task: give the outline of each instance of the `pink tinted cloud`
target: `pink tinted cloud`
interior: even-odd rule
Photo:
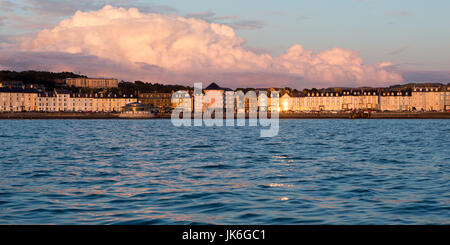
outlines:
[[[17,47],[20,51],[35,55],[40,53],[76,55],[75,59],[61,59],[59,63],[64,63],[66,69],[78,70],[80,63],[73,60],[82,57],[96,57],[95,69],[89,69],[94,73],[110,74],[132,80],[137,79],[148,81],[164,81],[170,83],[192,81],[216,80],[232,87],[261,86],[288,86],[297,87],[321,85],[340,86],[384,85],[403,81],[401,74],[392,68],[389,62],[366,65],[356,52],[338,47],[317,53],[305,49],[300,45],[295,45],[279,56],[273,56],[268,53],[257,53],[243,47],[245,40],[237,36],[232,27],[224,24],[213,23],[197,18],[187,18],[172,14],[142,13],[136,8],[127,9],[106,6],[100,10],[89,12],[78,11],[69,19],[63,20],[54,28],[41,31],[35,37],[22,41]],[[103,65],[99,60],[109,61],[108,65]],[[112,70],[111,64],[122,68]],[[39,57],[40,62],[44,62],[43,57]],[[121,73],[117,74],[118,69]]]

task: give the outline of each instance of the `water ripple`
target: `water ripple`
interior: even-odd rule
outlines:
[[[280,120],[280,135],[272,138],[260,138],[258,127],[201,127],[181,128],[173,127],[168,120],[8,120],[0,123],[0,173],[0,224],[115,224],[120,225],[139,224],[143,225],[160,224],[450,224],[449,164],[450,124],[445,120]]]

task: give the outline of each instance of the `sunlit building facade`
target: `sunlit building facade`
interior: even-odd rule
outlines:
[[[332,111],[341,110],[342,104],[342,99],[338,92],[308,92],[305,97],[301,98],[300,103],[300,111]]]
[[[123,107],[130,103],[138,102],[137,98],[135,96],[131,95],[123,95],[121,96],[117,95],[113,95],[97,94],[92,98],[92,111],[97,112],[119,112],[121,111]]]
[[[228,90],[219,86],[215,83],[211,83],[211,84],[204,89],[203,88],[204,96],[203,101],[203,105],[205,109],[209,108],[210,109],[222,109],[224,108],[226,104],[225,97],[225,91],[227,91]]]
[[[380,93],[380,110],[383,111],[411,111],[413,108],[411,102],[412,100],[411,91],[407,90],[405,91],[384,91]]]
[[[39,94],[37,101],[37,105],[38,111],[49,112],[60,112],[73,111],[71,110],[70,101],[70,92],[66,90],[55,90],[52,92],[44,92]]]
[[[443,111],[446,107],[448,91],[449,85],[444,87],[414,87],[412,93],[412,106],[415,110],[432,111]]]
[[[57,89],[51,92],[40,92],[31,88],[13,88],[12,86],[0,88],[0,112],[34,111],[51,112],[120,112],[125,105],[135,102],[139,102],[150,108],[168,112],[175,108],[180,107],[187,111],[204,112],[205,108],[216,109],[221,108],[225,111],[229,105],[236,112],[249,112],[251,108],[256,108],[260,111],[299,112],[324,111],[376,110],[383,111],[450,111],[450,85],[429,86],[414,86],[417,84],[399,85],[390,88],[346,89],[333,88],[321,90],[313,90],[301,92],[284,89],[260,89],[248,91],[245,95],[243,103],[235,99],[226,104],[226,92],[233,91],[213,83],[203,90],[199,90],[199,95],[194,96],[192,91],[184,94],[176,92],[172,98],[172,93],[143,93],[138,96],[107,93],[71,93],[67,90]],[[272,92],[278,92],[279,97],[273,97]],[[272,105],[273,99],[277,102]],[[257,97],[252,98],[251,93]]]
[[[139,93],[139,102],[143,104],[152,108],[158,109],[160,111],[170,111],[173,107],[171,99],[172,99],[172,94],[174,93],[161,93],[154,92],[150,93]]]
[[[38,93],[35,89],[13,88],[0,88],[0,112],[9,112],[32,111],[37,111],[36,102],[38,97]]]
[[[69,110],[75,112],[86,112],[93,111],[93,100],[89,94],[77,93],[73,93],[75,94],[71,94],[69,105]]]
[[[172,104],[172,108],[179,108],[187,112],[187,111],[192,112],[193,110],[193,99],[194,101],[192,94],[187,91],[182,92],[182,91],[177,92],[179,93],[174,93],[172,96],[172,101],[171,99]]]
[[[72,86],[84,88],[117,88],[118,86],[118,80],[113,78],[69,78],[65,79],[66,86]]]

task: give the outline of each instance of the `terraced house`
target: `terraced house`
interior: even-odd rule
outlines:
[[[53,92],[48,92],[40,93],[37,99],[37,110],[44,112],[120,112],[125,105],[129,103],[137,102],[137,98],[132,95],[103,94],[87,94],[75,93],[71,94],[68,90],[56,90]]]
[[[173,106],[171,101],[173,92],[171,93],[163,93],[154,92],[150,93],[139,93],[139,101],[144,105],[149,106],[152,108],[161,112],[167,112],[171,110]]]
[[[93,111],[93,100],[91,95],[90,94],[82,93],[72,93],[70,99],[70,104],[72,111],[77,112],[84,112]]]
[[[46,92],[40,93],[37,99],[37,109],[38,111],[47,112],[57,112],[72,111],[70,104],[70,92],[66,90],[55,89],[53,92]]]
[[[175,108],[179,108],[187,112],[192,112],[193,110],[193,100],[194,100],[192,92],[191,93],[187,91],[179,91],[181,92],[174,93],[171,101],[172,103],[172,107]]]
[[[412,106],[415,110],[434,111],[441,111],[445,110],[448,105],[448,98],[450,98],[450,91],[449,86],[435,86],[433,87],[414,87],[412,91],[412,100],[411,102]]]
[[[100,94],[96,94],[91,98],[92,102],[92,111],[95,112],[120,112],[124,106],[130,103],[132,103],[137,102],[137,98],[135,96],[131,95],[124,95],[110,94],[98,93]]]
[[[66,85],[69,86],[79,87],[86,88],[117,88],[118,86],[118,80],[113,78],[68,78],[64,80]]]
[[[340,96],[341,94],[338,92],[309,92],[302,98],[301,96],[301,103],[300,101],[301,106],[301,110],[306,111],[321,111],[325,110],[326,111],[341,110],[343,102],[344,97]]]
[[[29,111],[33,111],[37,110],[36,105],[38,97],[38,91],[33,89],[25,88],[20,88],[0,87],[0,112],[14,112]]]
[[[131,94],[127,95],[109,92],[103,92],[90,94],[86,93],[71,93],[67,90],[61,89],[56,89],[50,92],[38,92],[35,88],[17,87],[0,87],[0,112],[40,111],[45,112],[121,112],[124,106],[130,103],[140,102],[144,105],[160,112],[168,112],[177,107],[182,107],[191,112],[194,106],[199,111],[207,109],[224,108],[231,105],[235,107],[235,111],[239,110],[248,112],[251,107],[260,110],[291,112],[368,110],[381,111],[450,111],[450,85],[436,84],[414,84],[398,85],[387,88],[365,88],[349,89],[337,88],[305,90],[301,92],[275,88],[259,89],[255,91],[257,99],[245,98],[244,106],[238,104],[234,101],[227,102],[224,93],[231,90],[213,83],[207,87],[196,97],[191,94],[179,95],[172,100],[172,93],[140,93],[138,97]],[[279,91],[279,97],[272,97],[271,91]],[[278,105],[272,106],[273,99],[277,101]],[[269,96],[260,96],[265,93]]]
[[[413,106],[411,102],[412,100],[412,96],[411,91],[412,90],[409,89],[405,90],[393,91],[387,90],[380,93],[380,110],[383,111],[409,111],[413,110]]]

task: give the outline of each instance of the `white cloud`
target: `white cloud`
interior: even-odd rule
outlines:
[[[51,53],[63,53],[81,56],[96,57],[96,72],[102,70],[102,63],[98,60],[107,60],[109,65],[104,67],[104,73],[116,74],[109,63],[114,63],[113,67],[121,66],[121,77],[126,76],[130,79],[139,79],[147,81],[163,80],[170,82],[201,80],[218,80],[230,86],[239,87],[256,85],[279,86],[288,84],[294,87],[308,86],[319,84],[334,86],[347,85],[382,85],[403,80],[401,74],[389,68],[391,63],[365,65],[355,51],[339,48],[335,48],[317,53],[305,49],[300,45],[294,45],[283,54],[275,57],[267,53],[255,53],[243,47],[245,40],[237,36],[232,27],[224,24],[211,23],[197,18],[187,18],[172,14],[141,13],[135,8],[128,9],[106,6],[101,10],[89,12],[78,11],[69,19],[62,21],[53,29],[43,30],[34,37],[20,43],[20,50],[35,55],[40,52]],[[61,59],[60,63],[65,63],[67,70],[73,64],[80,64],[70,59]],[[75,72],[79,67],[71,67]]]
[[[196,18],[205,19],[209,19],[215,16],[215,14],[212,10],[209,10],[207,11],[200,12],[190,13],[185,16],[188,18]]]
[[[403,10],[399,10],[401,11],[393,11],[389,13],[392,17],[407,17],[412,15],[409,11]]]

